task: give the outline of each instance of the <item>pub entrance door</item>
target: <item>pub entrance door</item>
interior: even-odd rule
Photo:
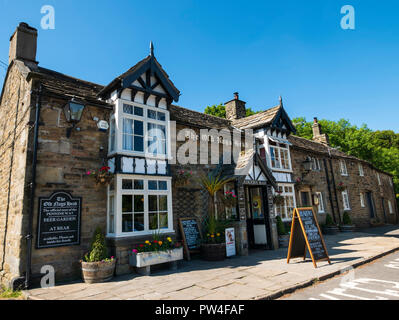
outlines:
[[[258,248],[271,249],[271,237],[269,221],[269,209],[267,203],[267,191],[266,187],[262,186],[246,186],[245,189],[245,196],[247,216],[247,230],[249,246],[251,248]]]

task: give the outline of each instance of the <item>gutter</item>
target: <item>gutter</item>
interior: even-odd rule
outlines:
[[[337,192],[335,181],[333,168],[332,161],[332,157],[330,151],[330,149],[328,149],[329,153],[329,162],[331,171],[332,179],[332,180],[334,191],[336,202],[338,213],[338,217],[340,223],[341,219],[339,211],[339,206]],[[334,222],[337,223],[337,222],[334,218]]]
[[[323,161],[324,163],[325,172],[327,183],[328,191],[329,195],[330,203],[331,208],[334,221],[336,221],[334,206],[333,202],[331,189],[331,185],[329,177],[327,163],[327,161],[324,157]]]

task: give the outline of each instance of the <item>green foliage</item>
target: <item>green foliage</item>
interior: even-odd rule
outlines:
[[[333,220],[330,214],[327,214],[326,217],[325,225],[327,226],[331,226],[335,225]]]
[[[376,167],[393,175],[393,179],[395,188],[395,193],[399,194],[399,134],[391,130],[373,131],[364,124],[359,128],[343,118],[337,122],[322,119],[318,121],[321,124],[323,132],[329,135],[331,146],[339,149],[348,154],[370,162]],[[292,119],[297,131],[297,135],[308,139],[312,139],[312,122],[307,122],[304,117]]]
[[[216,219],[215,217],[210,216],[205,220],[203,228],[203,242],[206,243],[224,243],[225,241],[225,230],[227,226],[228,221]]]
[[[286,229],[282,220],[280,216],[277,216],[276,219],[277,223],[277,227],[278,235],[286,235],[287,233]]]
[[[98,227],[95,231],[91,246],[91,248],[90,252],[85,255],[85,261],[88,262],[97,262],[108,259],[108,254],[106,245],[105,241],[105,237],[100,227]]]
[[[12,289],[4,288],[6,287],[1,287],[0,290],[0,299],[16,299],[21,297],[21,291],[13,291]]]
[[[225,107],[223,104],[219,104],[219,105],[206,106],[204,113],[222,118],[226,118],[226,114]],[[259,111],[254,111],[250,108],[246,108],[246,116],[249,116],[261,112]]]
[[[346,210],[343,215],[343,220],[342,218],[343,224],[344,225],[352,225],[352,222],[348,212]]]

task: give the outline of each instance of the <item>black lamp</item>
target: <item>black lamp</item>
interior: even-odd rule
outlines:
[[[72,130],[75,126],[81,119],[83,111],[85,107],[86,106],[82,103],[77,101],[73,98],[64,106],[64,112],[66,119],[66,121],[73,124],[72,127],[67,128],[67,134],[66,134],[68,138],[70,137]]]
[[[312,160],[309,156],[305,159],[306,160],[302,162],[303,167],[305,172],[302,173],[302,178],[309,173],[312,169]]]

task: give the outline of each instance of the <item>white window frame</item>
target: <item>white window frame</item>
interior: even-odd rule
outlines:
[[[350,205],[348,190],[346,189],[341,192],[341,193],[344,210],[351,210]],[[346,200],[345,198],[346,196]]]
[[[378,172],[377,171],[377,175],[378,185],[382,185],[380,176]]]
[[[116,139],[115,144],[115,149],[108,152],[108,156],[119,154],[131,156],[138,156],[153,159],[171,160],[170,127],[170,114],[168,110],[147,105],[119,98],[114,103],[114,113],[110,118],[114,117],[115,121],[115,135]],[[143,122],[144,144],[144,152],[139,151],[125,150],[123,148],[123,118],[141,121]],[[149,152],[148,143],[148,123],[164,125],[166,134],[165,140],[166,144],[166,154],[154,154]],[[123,104],[139,107],[143,109],[143,116],[125,113],[123,111]],[[165,121],[153,119],[148,117],[148,109],[157,112],[161,112],[165,114]]]
[[[361,207],[363,207],[364,209],[365,205],[364,198],[364,193],[362,192],[361,191],[359,195],[360,197],[360,203]]]
[[[268,142],[268,149],[264,148],[268,151],[269,155],[270,167],[274,170],[289,172],[293,171],[292,170],[290,152],[289,146],[285,147],[275,146],[277,145],[270,145]],[[278,163],[279,167],[272,166],[272,155],[271,157],[272,152],[272,148],[274,149],[274,153],[278,152]],[[282,165],[282,156],[285,151],[287,155],[286,162],[288,164],[288,168],[283,168]],[[276,159],[275,162],[277,162]]]
[[[291,208],[295,208],[296,206],[295,188],[293,184],[287,184],[279,183],[278,185],[279,189],[280,187],[282,188],[282,192],[280,193],[284,198],[288,196],[291,196],[293,200],[293,207]],[[292,219],[292,211],[288,211],[287,208],[287,203],[285,198],[284,203],[284,209],[286,213],[286,217],[282,217],[277,211],[277,207],[276,205],[272,206],[274,207],[274,212],[275,216],[280,215],[283,221],[291,221]],[[283,187],[290,187],[292,188],[292,192],[285,192],[285,188]],[[276,193],[278,192],[274,191],[274,195],[278,194]]]
[[[346,161],[342,159],[339,160],[340,166],[340,171],[342,176],[348,176],[347,166],[346,165]]]
[[[360,162],[358,165],[359,172],[359,176],[364,176],[364,171],[363,166]]]
[[[319,199],[319,203],[317,207],[318,207],[318,213],[325,213],[325,211],[324,200],[322,192],[316,192],[316,194]]]
[[[123,174],[117,174],[114,178],[114,191],[111,191],[108,185],[107,226],[107,236],[116,238],[121,237],[131,237],[151,235],[155,232],[164,233],[174,233],[173,224],[172,193],[172,177]],[[136,195],[144,195],[144,231],[122,232],[122,195]],[[168,228],[163,229],[151,230],[149,228],[149,219],[148,196],[151,195],[167,195],[168,223]],[[144,189],[140,190],[129,189],[129,190],[122,189],[122,179],[135,180],[144,180]],[[167,181],[167,190],[148,190],[148,180]],[[109,222],[110,216],[109,197],[114,194],[114,233],[109,233]]]
[[[388,201],[389,213],[391,214],[395,214],[394,213],[391,201],[389,199]]]

